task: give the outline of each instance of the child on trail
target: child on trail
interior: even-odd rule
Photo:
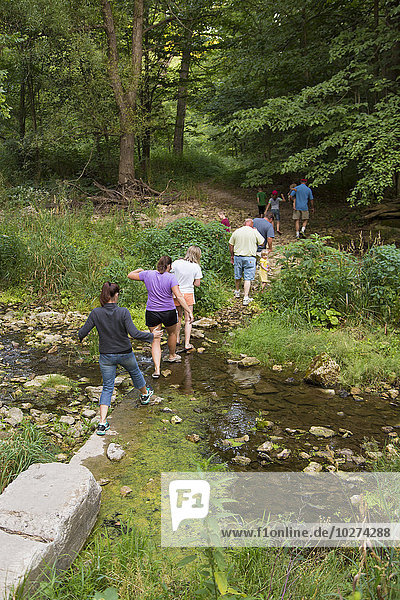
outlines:
[[[297,185],[296,183],[292,183],[289,188],[288,197],[288,201],[291,201],[292,200],[291,196],[291,192],[295,189]]]
[[[287,201],[282,193],[280,198],[277,190],[273,190],[271,196],[267,206],[267,213],[269,209],[273,213],[276,226],[276,230],[279,235],[283,234],[280,230],[280,211],[279,207],[280,201]]]
[[[230,233],[231,231],[231,226],[229,220],[223,211],[220,211],[218,214],[219,220],[220,218],[220,223],[224,226],[227,233]]]
[[[259,273],[261,284],[262,289],[263,291],[268,282],[269,261],[268,260],[268,252],[265,248],[261,252],[260,262],[259,267]]]
[[[258,188],[257,198],[257,202],[259,214],[260,217],[263,217],[266,209],[266,194],[261,187]]]

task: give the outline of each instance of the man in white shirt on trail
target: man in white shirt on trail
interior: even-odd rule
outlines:
[[[254,280],[256,271],[256,259],[257,247],[263,245],[265,240],[259,232],[253,227],[253,219],[246,219],[243,226],[236,230],[231,236],[229,240],[229,248],[231,256],[231,261],[234,266],[235,287],[234,296],[240,299],[240,283],[243,276],[244,282],[244,294],[243,305],[247,305],[254,299],[249,297],[251,282]]]

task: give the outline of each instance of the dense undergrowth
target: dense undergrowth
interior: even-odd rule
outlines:
[[[364,553],[354,549],[314,550],[290,548],[248,548],[225,550],[224,554],[229,572],[229,580],[240,593],[221,595],[216,585],[207,591],[203,571],[208,561],[204,552],[199,549],[197,560],[183,567],[185,553],[172,549],[160,549],[150,538],[134,528],[133,522],[127,522],[119,536],[98,530],[91,542],[63,577],[53,573],[36,594],[31,595],[31,600],[51,600],[62,598],[73,600],[100,598],[120,600],[192,600],[196,598],[236,600],[240,598],[258,600],[274,599],[289,600],[335,599],[358,600],[374,600],[380,597],[386,600],[397,600],[400,589],[395,574],[399,566],[398,554],[395,549],[381,550],[376,554],[368,551]],[[378,585],[385,595],[378,596],[376,592]],[[107,595],[95,594],[100,590],[109,590]],[[360,576],[356,578],[361,561],[363,566]]]
[[[400,338],[398,327],[400,316],[400,301],[398,293],[398,282],[400,278],[400,250],[393,245],[370,247],[360,257],[328,245],[329,238],[313,237],[309,239],[297,241],[282,248],[281,269],[279,276],[272,281],[268,290],[260,296],[259,301],[266,310],[247,327],[236,332],[231,342],[232,351],[243,352],[257,357],[265,364],[291,362],[303,370],[317,353],[326,352],[339,363],[341,370],[341,382],[346,385],[359,385],[376,384],[383,381],[396,382],[400,372]]]
[[[134,284],[127,279],[127,273],[134,268],[154,269],[158,259],[163,254],[169,254],[174,259],[183,257],[189,244],[198,244],[203,251],[202,264],[205,276],[197,293],[197,314],[206,313],[217,309],[227,300],[226,283],[230,271],[225,230],[219,223],[203,224],[192,218],[180,219],[161,229],[139,226],[133,215],[119,211],[100,218],[93,216],[93,210],[89,205],[75,212],[60,205],[58,210],[49,210],[30,204],[29,209],[11,210],[4,213],[0,225],[0,282],[4,288],[25,286],[25,296],[50,300],[70,308],[89,309],[95,304],[104,280],[111,279],[119,283],[121,289],[120,304],[134,308],[144,306],[147,295],[143,284]]]

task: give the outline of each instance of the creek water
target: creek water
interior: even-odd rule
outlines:
[[[180,417],[189,421],[193,432],[200,431],[208,454],[216,453],[220,460],[228,463],[232,469],[302,470],[308,463],[308,458],[299,456],[299,450],[312,455],[329,450],[339,455],[345,449],[344,456],[353,453],[360,456],[363,441],[374,439],[381,447],[390,434],[381,428],[400,426],[399,404],[372,394],[363,394],[364,401],[355,401],[352,396],[329,395],[324,390],[304,384],[300,375],[287,370],[279,374],[263,367],[240,368],[235,364],[228,364],[222,353],[210,345],[203,354],[182,354],[182,363],[171,365],[164,363],[171,372],[169,376],[153,382],[150,376],[153,369],[150,355],[137,353],[138,362],[158,395],[166,398],[164,404],[150,408],[138,407],[133,391],[125,395],[112,414],[112,426],[124,441],[129,441],[139,424],[151,417],[162,417],[161,408],[168,403],[171,390],[187,399],[187,408],[181,407]],[[86,385],[101,385],[101,378],[97,364],[76,366],[67,351],[51,355],[25,345],[22,336],[12,334],[0,337],[0,359],[4,377],[0,391],[0,400],[9,406],[18,406],[18,397],[13,392],[19,379],[46,373],[58,373],[75,380],[85,376],[89,381]],[[267,439],[271,439],[276,447],[275,457],[261,458],[256,448]],[[334,430],[335,435],[328,439],[313,436],[308,432],[311,426],[322,426]],[[55,410],[62,408],[62,394],[45,400],[47,408]],[[236,447],[227,447],[222,440],[242,437],[249,434],[249,440]],[[249,466],[238,465],[231,461],[237,454],[251,459]],[[289,458],[282,460],[276,459],[276,454],[284,448],[291,451]],[[45,408],[40,394],[29,400],[37,408]],[[261,418],[273,422],[263,429],[256,429],[256,421]],[[356,469],[355,464],[348,459],[341,468]],[[222,339],[217,334],[216,339],[220,345]]]

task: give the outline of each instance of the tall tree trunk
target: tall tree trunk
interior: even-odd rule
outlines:
[[[116,102],[118,107],[120,124],[120,151],[118,184],[124,186],[135,179],[135,163],[134,159],[135,143],[135,125],[136,105],[140,81],[142,58],[143,21],[143,0],[134,0],[132,44],[131,69],[126,90],[123,86],[119,71],[119,59],[114,21],[111,6],[108,0],[101,0],[104,26],[106,32],[108,45],[109,75]]]
[[[189,72],[191,57],[191,44],[193,33],[188,27],[185,31],[185,41],[183,50],[180,70],[179,75],[179,80],[177,102],[177,109],[174,133],[173,150],[174,154],[182,154],[184,141],[184,133],[186,110],[187,105]]]

